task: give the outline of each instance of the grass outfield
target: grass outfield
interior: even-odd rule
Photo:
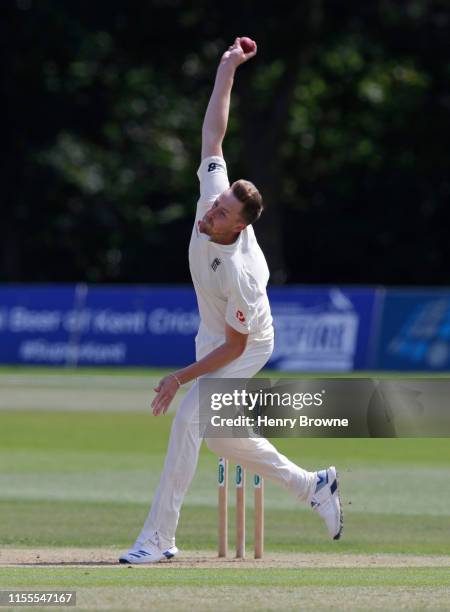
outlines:
[[[391,609],[400,610],[447,609],[449,580],[447,568],[394,569],[390,568],[331,568],[305,569],[301,571],[289,569],[227,570],[189,569],[177,570],[138,568],[117,570],[109,568],[74,570],[58,568],[42,568],[37,571],[9,570],[8,579],[18,588],[28,589],[31,581],[36,589],[73,589],[76,580],[77,605],[84,609],[167,609],[167,605],[176,610],[187,605],[194,610],[242,610],[244,600],[246,610],[351,609]]]
[[[118,551],[132,543],[145,517],[162,467],[172,416],[154,418],[149,414],[150,390],[161,371],[73,371],[2,368],[0,378],[0,589],[69,588],[79,591],[78,604],[87,609],[167,608],[169,592],[171,605],[185,605],[187,599],[197,609],[214,609],[219,596],[224,610],[241,607],[244,596],[249,609],[350,608],[447,609],[450,595],[450,445],[447,439],[289,439],[273,441],[280,450],[309,470],[335,463],[339,469],[345,516],[344,540],[329,542],[320,518],[291,499],[288,494],[268,482],[266,489],[266,558],[259,563],[241,562],[214,567],[214,553],[217,543],[216,457],[203,447],[197,473],[186,500],[176,540],[183,553],[180,561],[156,567],[132,568],[112,565]],[[247,546],[251,555],[252,515],[249,488]],[[61,567],[70,550],[79,550],[77,561]],[[201,567],[195,559],[194,551],[203,550],[207,560]],[[39,563],[45,550],[54,550],[52,561]],[[317,554],[321,567],[308,567]],[[87,550],[97,554],[95,563],[88,560]],[[19,556],[12,564],[8,550]]]

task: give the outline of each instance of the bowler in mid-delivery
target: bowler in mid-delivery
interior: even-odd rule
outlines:
[[[157,394],[152,404],[154,416],[165,413],[180,386],[194,381],[180,405],[172,426],[163,472],[146,521],[131,549],[119,558],[122,563],[152,563],[174,557],[178,552],[175,536],[182,503],[195,472],[202,438],[199,433],[199,377],[252,378],[267,362],[272,352],[274,335],[270,307],[266,289],[269,273],[266,261],[256,239],[253,226],[263,211],[262,196],[251,182],[239,179],[230,185],[221,145],[227,129],[231,93],[236,68],[256,55],[256,48],[245,53],[238,37],[222,56],[203,124],[201,163],[198,171],[200,194],[189,249],[190,270],[197,297],[201,321],[196,340],[196,362],[163,378],[155,389]],[[308,504],[324,519],[331,537],[338,540],[342,531],[342,515],[335,467],[312,472],[302,469],[284,456],[265,438],[208,438],[205,442],[213,452],[285,487],[301,502]]]

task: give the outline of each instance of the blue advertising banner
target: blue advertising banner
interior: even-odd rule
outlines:
[[[74,314],[74,308],[76,288],[72,286],[54,288],[35,286],[30,287],[18,286],[0,287],[0,362],[9,364],[22,363],[48,363],[47,360],[37,358],[37,353],[43,350],[43,344],[49,344],[55,346],[68,346],[70,342],[70,331]],[[64,359],[59,359],[58,363],[65,363]]]
[[[199,322],[196,299],[192,288],[90,287],[79,285],[75,287],[45,287],[23,286],[0,288],[0,362],[12,364],[71,365],[139,365],[170,366],[192,362],[195,354],[194,341]]]
[[[112,356],[109,362],[130,365],[146,365],[163,366],[184,365],[195,360],[195,351],[194,340],[199,324],[199,318],[195,293],[191,288],[153,288],[135,287],[131,288],[117,287],[90,287],[85,302],[84,311],[91,320],[83,335],[83,343],[109,343]]]
[[[291,287],[268,290],[271,304],[275,330],[275,349],[268,366],[281,370],[290,371],[351,371],[355,369],[367,369],[369,365],[371,340],[377,295],[376,290],[370,289],[319,287],[313,288]]]
[[[384,304],[382,320],[379,336],[376,363],[376,368],[384,370],[408,370],[413,371],[446,370],[450,369],[450,291],[445,289],[439,290],[391,290],[387,292]]]
[[[63,287],[21,286],[0,288],[0,362],[12,364],[62,365],[178,366],[193,362],[195,353],[194,342],[199,322],[195,293],[191,287],[115,287],[82,285]],[[268,367],[291,371],[350,371],[354,369],[367,369],[376,298],[374,289],[284,287],[269,290],[275,329],[275,350]]]

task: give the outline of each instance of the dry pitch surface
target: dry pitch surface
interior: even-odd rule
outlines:
[[[401,568],[424,567],[448,567],[450,573],[450,556],[428,556],[393,554],[374,554],[368,555],[344,553],[339,554],[321,553],[266,553],[261,560],[252,559],[250,550],[245,560],[233,558],[231,554],[225,559],[219,559],[213,551],[186,551],[179,554],[176,559],[144,566],[153,570],[164,571],[180,568],[196,568],[200,569],[223,568],[236,568],[243,566],[250,568],[299,568],[360,568],[383,567]],[[7,548],[0,551],[0,567],[35,566],[71,566],[75,567],[94,566],[116,566],[123,569],[124,565],[116,562],[122,550],[81,548],[45,548],[33,549]]]

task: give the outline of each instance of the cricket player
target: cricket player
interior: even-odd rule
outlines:
[[[262,198],[256,187],[249,181],[239,180],[230,185],[221,146],[227,129],[231,93],[236,68],[256,55],[256,43],[250,52],[244,52],[238,37],[234,42],[222,56],[203,124],[201,162],[198,172],[200,193],[189,249],[190,270],[197,298],[201,321],[196,341],[196,362],[163,378],[155,389],[157,394],[152,403],[154,416],[165,414],[180,386],[194,381],[181,403],[173,422],[163,472],[146,521],[132,548],[118,559],[123,563],[155,563],[175,556],[178,552],[175,542],[175,534],[184,497],[195,473],[202,440],[199,431],[199,377],[251,378],[267,363],[272,352],[274,335],[270,307],[266,291],[269,273],[265,258],[257,242],[252,224],[257,221],[263,210]],[[322,516],[332,539],[339,539],[342,529],[342,515],[335,467],[312,472],[306,471],[281,454],[263,437],[245,438],[211,438],[204,441],[213,452],[285,487],[301,502],[308,504]]]

